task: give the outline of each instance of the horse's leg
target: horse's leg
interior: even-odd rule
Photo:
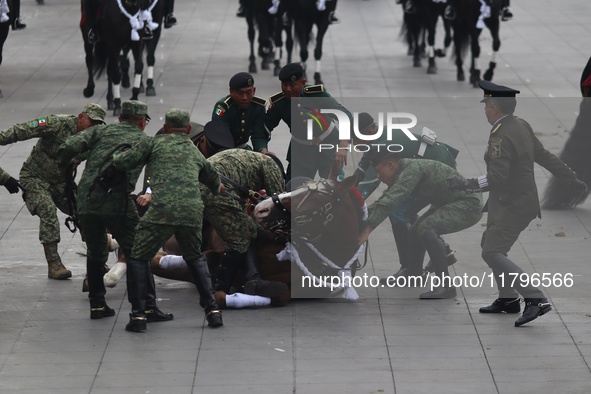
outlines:
[[[113,84],[111,78],[107,72],[107,93],[106,97],[107,101],[107,109],[112,110],[110,109],[114,109],[114,101],[113,88]]]
[[[327,12],[327,15],[322,17],[322,19],[318,27],[318,33],[316,39],[316,44],[314,52],[314,56],[316,64],[316,67],[314,76],[314,80],[316,84],[322,84],[321,75],[321,63],[323,44],[323,39],[325,35],[329,25],[329,17]]]
[[[493,77],[495,66],[496,68],[496,56],[500,48],[501,42],[500,43],[499,31],[500,23],[498,17],[495,17],[494,11],[491,16],[485,20],[485,23],[489,29],[493,40],[493,44],[492,46],[493,52],[490,59],[488,68],[483,75],[483,79],[487,81],[491,81]]]
[[[113,116],[119,116],[121,113],[121,97],[120,93],[121,83],[121,74],[119,62],[119,50],[115,49],[110,51],[109,58],[107,67],[107,71],[109,78],[109,82],[112,83],[113,101]]]
[[[147,54],[146,59],[148,67],[147,70],[146,92],[146,96],[155,96],[156,92],[154,86],[154,77],[155,53],[159,40],[161,33],[161,28],[159,27],[154,33],[153,39],[148,42],[147,47]]]
[[[249,73],[257,73],[256,58],[254,52],[254,47],[255,33],[254,22],[255,24],[254,17],[253,6],[252,2],[248,2],[250,3],[245,4],[246,10],[246,20],[248,28],[247,32],[249,41],[250,48],[249,65]]]
[[[142,75],[144,66],[142,56],[143,47],[143,43],[132,43],[132,47],[131,50],[133,55],[134,61],[134,82],[132,90],[132,95],[131,100],[137,100],[139,94],[141,90],[142,79]]]
[[[479,86],[481,70],[480,69],[479,59],[480,53],[479,36],[482,30],[480,29],[474,28],[471,37],[471,59],[470,78],[470,82],[474,88],[478,88]]]
[[[429,4],[427,10],[426,16],[427,26],[425,30],[427,31],[427,51],[428,61],[427,74],[437,74],[437,68],[435,60],[435,51],[434,47],[435,43],[435,33],[437,22],[438,16],[434,7],[434,2],[433,5]]]
[[[272,22],[266,9],[261,8],[260,5],[257,5],[256,15],[257,19],[257,24],[259,32],[258,38],[259,50],[259,56],[262,58],[261,63],[261,67],[264,71],[270,69],[269,63],[273,60],[272,30],[270,24]]]
[[[310,35],[312,29],[312,25],[309,21],[302,18],[298,18],[295,22],[296,33],[297,37],[300,47],[300,61],[306,75],[306,69],[307,67],[306,62],[309,56],[308,46]]]
[[[88,30],[85,22],[80,28],[84,44],[85,58],[85,62],[87,70],[88,77],[87,82],[87,86],[84,88],[83,93],[84,97],[89,98],[93,96],[95,87],[93,75],[94,65],[94,46],[88,42]],[[1,45],[0,47],[0,55],[1,53]]]

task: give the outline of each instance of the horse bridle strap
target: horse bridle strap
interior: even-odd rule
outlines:
[[[274,205],[282,212],[287,214],[288,212],[289,214],[289,210],[282,204],[278,194],[274,194],[271,198]]]
[[[316,218],[320,218],[322,221],[322,227],[326,226],[334,219],[334,215],[332,214],[333,206],[333,202],[327,202],[326,204],[311,213],[307,214],[299,215],[293,218],[293,222],[299,227],[311,222]],[[324,179],[321,179],[317,182],[308,184],[308,191],[296,209],[296,211],[300,208],[313,191],[333,196],[334,190],[328,181]],[[324,186],[324,190],[318,187],[319,183]],[[336,203],[340,202],[340,197],[336,199]]]

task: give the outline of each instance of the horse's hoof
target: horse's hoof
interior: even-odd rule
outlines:
[[[257,73],[257,68],[255,64],[250,64],[249,67],[249,73]]]
[[[461,81],[461,82],[465,81],[465,73],[463,71],[459,71],[457,74],[457,81]]]
[[[138,100],[138,97],[141,90],[141,88],[137,88],[136,87],[132,88],[132,95],[130,99],[131,100]]]
[[[94,88],[88,88],[88,87],[83,90],[83,94],[85,98],[89,98],[93,96],[94,94]]]
[[[112,101],[108,101],[107,104],[107,109],[110,110],[115,109],[115,107]]]
[[[151,87],[147,87],[146,90],[146,96],[156,96],[156,92],[154,87],[153,86]]]
[[[487,81],[491,81],[493,77],[493,72],[492,70],[488,70],[484,73],[483,78],[483,79]]]
[[[126,89],[130,88],[131,85],[129,77],[123,77],[121,81],[121,86]]]
[[[113,116],[116,116],[117,117],[121,115],[121,109],[120,107],[118,108],[113,108]]]
[[[321,76],[319,72],[315,72],[314,74],[314,78],[315,84],[321,84],[323,83],[321,79]]]
[[[433,65],[429,65],[431,66],[428,66],[427,70],[427,74],[437,74],[437,67]]]
[[[422,67],[421,61],[420,58],[415,58],[413,62],[413,67],[418,68]]]
[[[264,70],[269,70],[270,68],[269,63],[265,61],[261,62],[261,69]]]
[[[279,75],[281,68],[282,67],[276,66],[274,69],[274,76],[277,77]]]
[[[436,49],[435,52],[435,56],[438,57],[446,57],[446,54],[444,50],[440,49]]]

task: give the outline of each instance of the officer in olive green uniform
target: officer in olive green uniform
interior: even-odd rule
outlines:
[[[85,132],[71,137],[58,149],[57,154],[62,163],[66,163],[75,155],[87,152],[88,159],[78,187],[77,211],[81,231],[85,235],[87,247],[87,270],[91,320],[115,315],[115,311],[106,305],[103,267],[108,258],[107,231],[117,240],[125,256],[129,258],[133,244],[135,228],[139,221],[137,210],[129,194],[134,191],[138,176],[142,170],[141,166],[122,172],[116,170],[112,165],[112,157],[115,152],[150,139],[143,131],[150,119],[147,113],[147,104],[131,100],[123,103],[119,123],[91,128]],[[134,306],[138,288],[152,293],[153,304],[142,307],[142,314],[147,309],[152,310],[152,320],[170,320],[171,317],[159,311],[155,304],[155,289],[150,271],[127,262],[127,283],[129,300]]]
[[[56,157],[56,150],[68,137],[95,125],[104,123],[105,111],[99,104],[87,104],[78,116],[70,115],[51,115],[15,125],[4,131],[0,132],[0,146],[35,138],[39,139],[21,169],[19,177],[24,190],[23,198],[30,213],[40,218],[39,239],[43,245],[48,266],[48,277],[52,279],[66,279],[72,276],[71,272],[62,264],[58,248],[60,240],[60,226],[57,214],[57,209],[69,215],[69,205],[65,195],[66,183],[66,174],[70,168],[70,162],[61,167]]]
[[[398,156],[385,150],[372,153],[371,160],[380,178],[388,187],[380,198],[369,207],[369,217],[360,237],[359,242],[366,241],[370,233],[394,210],[406,202],[409,195],[431,206],[411,227],[411,242],[413,249],[411,256],[412,268],[417,275],[421,274],[424,253],[415,252],[415,246],[422,245],[428,253],[434,268],[434,273],[441,278],[448,275],[446,246],[440,235],[457,232],[470,227],[478,222],[482,216],[482,197],[480,193],[472,194],[462,191],[451,191],[448,185],[448,179],[455,177],[463,179],[455,169],[438,161],[423,159],[402,159]],[[446,283],[434,290],[420,295],[420,299],[452,298],[456,296],[456,288]]]
[[[323,85],[306,85],[303,67],[298,63],[290,63],[283,67],[278,75],[281,82],[282,91],[270,97],[270,104],[265,117],[265,126],[269,134],[282,120],[289,126],[292,137],[287,156],[288,165],[286,178],[288,181],[293,178],[302,176],[314,179],[317,171],[320,177],[327,178],[334,158],[342,164],[346,164],[346,150],[335,151],[337,149],[319,151],[318,143],[338,145],[345,148],[349,141],[338,141],[338,128],[334,126],[330,115],[325,115],[326,119],[330,121],[326,130],[318,130],[313,141],[307,140],[307,126],[309,108],[301,105],[300,98],[308,97],[321,99],[323,109],[336,109],[342,111],[352,120],[352,114],[326,92]],[[291,105],[292,101],[298,101],[295,105],[300,111],[296,119],[292,119]]]
[[[190,271],[200,296],[200,305],[204,308],[209,326],[216,327],[223,325],[221,314],[216,303],[212,284],[206,258],[201,254],[201,233],[203,206],[200,190],[200,183],[209,189],[212,194],[217,195],[221,187],[219,176],[212,166],[199,151],[188,136],[191,128],[189,112],[179,109],[171,109],[166,114],[163,134],[135,145],[130,150],[114,154],[114,166],[120,170],[129,170],[145,164],[150,175],[150,184],[152,199],[149,209],[141,219],[136,232],[133,248],[128,263],[146,270],[152,258],[163,244],[174,234],[183,252],[183,257]],[[145,300],[140,298],[132,302],[131,320],[126,329],[130,331],[142,331],[146,329],[145,318]]]
[[[266,104],[266,100],[254,95],[256,91],[253,76],[245,72],[241,72],[233,76],[229,82],[230,94],[219,100],[215,105],[212,114],[212,120],[219,120],[227,124],[230,129],[234,139],[235,146],[239,148],[246,148],[251,149],[247,145],[250,138],[254,150],[258,152],[263,151],[267,151],[267,146],[271,135],[265,130],[264,121]]]
[[[1,168],[0,169],[0,185],[2,185],[12,194],[18,193],[20,186],[21,188],[20,183]]]
[[[244,206],[228,195],[214,196],[202,186],[202,193],[205,206],[205,216],[225,243],[227,248],[224,252],[219,268],[216,274],[215,289],[229,293],[235,275],[238,269],[244,268],[246,281],[244,288],[246,294],[275,297],[287,290],[286,286],[282,283],[265,281],[260,278],[258,267],[254,255],[254,246],[250,246],[257,234],[257,226],[252,218],[244,212]],[[267,194],[281,193],[285,190],[284,181],[284,175],[276,162],[270,156],[255,152],[239,149],[230,149],[217,153],[207,159],[218,173],[232,182],[249,190],[258,191],[265,190]]]
[[[380,149],[385,149],[392,144],[396,144],[395,150],[403,149],[397,154],[402,158],[421,158],[439,161],[455,169],[456,165],[455,159],[458,153],[456,149],[444,143],[436,141],[436,136],[427,129],[422,135],[413,134],[417,140],[412,140],[401,130],[395,128],[392,132],[392,140],[388,139],[387,133],[383,130],[381,137],[370,143],[380,145]],[[410,223],[414,221],[418,212],[429,204],[420,201],[410,195],[408,199],[389,215],[401,267],[393,276],[404,276],[420,274],[412,271],[410,257],[411,253],[410,234]],[[358,188],[362,196],[367,199],[382,182],[376,177],[375,167],[371,165],[371,151],[367,151],[362,157],[354,174],[358,180]],[[358,114],[358,128],[362,134],[371,135],[376,134],[378,128],[370,114],[363,112]],[[450,265],[456,262],[455,256],[447,244],[446,245]],[[365,144],[366,142],[353,136],[353,144]]]
[[[515,95],[520,91],[486,81],[481,81],[480,86],[484,91],[485,114],[492,128],[484,158],[487,166],[487,173],[477,178],[464,181],[454,180],[450,185],[457,189],[472,191],[490,191],[489,198],[484,208],[488,213],[487,228],[482,237],[482,257],[496,275],[499,298],[491,305],[480,309],[480,313],[520,313],[520,293],[525,299],[525,309],[522,316],[515,322],[515,326],[520,326],[548,312],[552,309],[541,290],[518,280],[512,282],[513,274],[522,274],[523,270],[507,258],[507,254],[521,233],[536,216],[540,217],[540,207],[534,175],[534,162],[539,164],[556,176],[563,179],[575,189],[584,183],[577,180],[576,174],[554,155],[547,151],[535,135],[530,125],[523,120],[513,115],[516,105]]]

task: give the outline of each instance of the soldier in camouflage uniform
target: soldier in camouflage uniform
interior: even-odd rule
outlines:
[[[308,97],[321,99],[324,109],[336,109],[344,112],[352,121],[352,114],[326,92],[323,85],[307,85],[302,66],[298,63],[290,63],[283,67],[279,74],[282,91],[270,97],[270,105],[265,116],[265,126],[270,136],[273,129],[283,120],[289,126],[292,137],[287,155],[288,166],[286,177],[288,181],[293,178],[302,176],[303,177],[314,178],[317,172],[320,177],[327,178],[334,158],[342,165],[346,164],[346,150],[324,150],[320,153],[318,143],[338,145],[340,147],[347,147],[349,140],[338,141],[338,128],[332,126],[318,135],[316,141],[308,141],[306,135],[306,123],[308,119],[303,107],[297,119],[292,119],[291,106],[292,100],[298,101],[302,98]],[[299,101],[296,107],[301,107]]]
[[[371,159],[380,180],[388,186],[381,197],[369,207],[369,217],[359,239],[359,243],[365,242],[372,231],[395,209],[405,202],[410,195],[419,200],[431,205],[430,209],[419,218],[411,227],[411,242],[413,249],[411,255],[412,267],[414,275],[421,275],[425,249],[429,253],[435,274],[442,278],[448,275],[446,246],[439,235],[458,232],[473,225],[479,221],[482,216],[482,197],[480,193],[471,194],[463,191],[451,191],[448,185],[448,179],[461,176],[455,169],[438,161],[422,159],[402,159],[397,155],[384,150],[373,152]],[[447,283],[432,291],[421,294],[420,299],[452,298],[456,296],[456,288]],[[422,251],[417,250],[419,246],[423,247]]]
[[[200,304],[204,309],[209,326],[218,327],[223,325],[222,317],[215,300],[214,292],[206,259],[201,252],[201,232],[203,205],[199,187],[200,183],[216,196],[223,187],[218,174],[194,145],[188,135],[191,128],[188,112],[180,109],[171,109],[166,114],[163,134],[134,145],[130,150],[114,154],[114,166],[120,170],[129,170],[145,164],[150,175],[150,186],[152,194],[152,204],[139,222],[131,255],[127,262],[128,266],[141,266],[145,270],[152,258],[164,243],[174,234],[183,252],[183,257],[190,271],[200,296]],[[145,302],[138,293],[138,299],[132,302],[132,312],[126,330],[138,332],[146,329],[144,309]]]
[[[70,163],[60,166],[56,154],[57,149],[68,137],[78,133],[92,126],[104,123],[105,111],[99,104],[87,104],[78,116],[70,115],[51,115],[15,125],[4,131],[0,132],[0,145],[5,145],[16,142],[35,138],[39,139],[21,169],[19,177],[24,190],[23,198],[30,213],[40,218],[39,239],[43,245],[48,267],[48,277],[52,279],[66,279],[72,276],[71,272],[62,264],[58,248],[60,240],[60,226],[57,214],[57,209],[69,215],[69,205],[65,194],[66,184],[66,174],[70,169]]]
[[[107,231],[117,240],[125,256],[129,258],[133,244],[135,228],[139,220],[136,208],[130,196],[133,191],[142,168],[138,166],[125,172],[118,172],[111,165],[114,152],[128,148],[133,144],[151,140],[143,131],[149,121],[146,104],[138,101],[128,101],[123,103],[119,123],[92,128],[83,133],[68,138],[58,150],[57,155],[62,162],[66,163],[77,154],[86,153],[88,158],[78,189],[77,210],[80,228],[85,236],[87,247],[87,267],[90,313],[91,320],[114,316],[115,311],[106,305],[103,267],[108,258]],[[150,270],[128,263],[127,270],[128,296],[133,305],[139,289],[152,294],[153,303],[142,308],[142,314],[146,309],[151,311],[151,321],[169,320],[173,317],[163,313],[156,307],[154,282]]]
[[[398,153],[401,158],[421,158],[439,161],[455,169],[456,165],[455,159],[458,153],[456,149],[444,143],[436,141],[436,136],[425,134],[425,136],[413,134],[417,140],[412,140],[401,130],[395,128],[392,132],[392,139],[389,140],[386,131],[382,130],[381,137],[371,143],[377,145],[382,145],[380,149],[384,149],[391,144],[397,144],[397,149],[402,146],[402,151]],[[407,200],[390,213],[389,217],[399,257],[401,268],[392,276],[407,276],[411,274],[411,257],[410,224],[415,221],[419,211],[429,204],[422,202],[410,195]],[[376,177],[375,167],[371,165],[371,151],[367,151],[362,157],[354,174],[358,181],[358,188],[364,199],[367,199],[382,182]],[[375,135],[378,128],[370,114],[363,112],[358,114],[358,128],[363,135]],[[446,242],[446,248],[450,265],[456,262],[454,253]],[[353,135],[353,144],[363,144],[367,143]]]
[[[21,187],[19,183],[16,179],[11,176],[1,168],[0,169],[0,185],[2,185],[12,194],[18,193],[20,187]]]
[[[201,192],[205,206],[205,217],[225,243],[226,247],[218,269],[215,275],[215,290],[229,293],[236,272],[241,268],[245,271],[246,282],[244,288],[246,294],[270,297],[275,297],[287,290],[286,285],[278,282],[272,282],[261,279],[256,260],[253,241],[257,235],[257,226],[253,219],[245,213],[243,206],[229,195],[214,196],[202,185]],[[256,191],[265,190],[268,195],[284,192],[284,177],[281,169],[271,157],[260,153],[239,149],[229,149],[217,153],[207,159],[216,171],[233,182],[250,190]]]
[[[267,147],[270,135],[265,129],[264,123],[266,103],[266,100],[254,95],[256,91],[253,76],[245,72],[241,72],[233,76],[229,82],[229,95],[222,98],[215,104],[212,114],[212,121],[218,120],[226,123],[229,127],[234,139],[235,147],[251,149],[247,144],[250,138],[255,151],[264,153],[268,152]]]

